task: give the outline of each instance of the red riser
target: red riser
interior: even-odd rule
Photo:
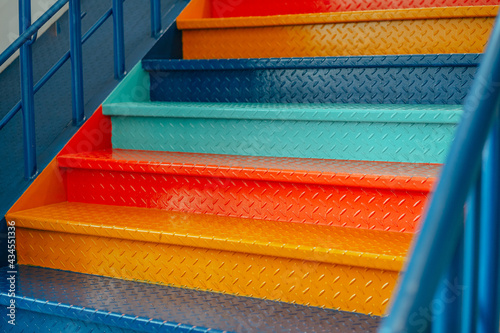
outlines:
[[[405,182],[400,175],[398,181],[394,181],[395,188],[381,177],[374,175],[357,176],[353,174],[352,178],[360,186],[346,186],[342,179],[351,178],[341,174],[336,178],[323,173],[324,177],[331,179],[330,184],[315,184],[310,181],[307,172],[296,172],[294,181],[277,181],[290,171],[284,171],[276,177],[267,169],[252,169],[253,173],[241,167],[219,167],[212,165],[197,165],[182,163],[137,162],[121,160],[118,156],[115,160],[95,159],[81,160],[64,156],[58,160],[62,166],[74,167],[67,172],[68,201],[153,208],[196,213],[204,213],[238,217],[373,229],[411,232],[415,231],[429,191],[418,185],[424,184],[428,189],[433,181],[424,182],[417,177],[408,177]],[[194,159],[201,154],[192,154]],[[371,186],[362,186],[363,182]],[[303,182],[297,182],[302,178]]]
[[[397,1],[389,0],[301,0],[294,1],[272,0],[210,0],[210,5],[211,17],[215,18],[234,17],[263,16],[314,13],[331,12],[359,11],[392,9],[415,8],[466,6],[499,5],[499,0],[401,0]]]

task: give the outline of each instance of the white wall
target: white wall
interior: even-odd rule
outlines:
[[[4,51],[19,35],[18,6],[18,0],[0,0],[0,53]],[[32,6],[32,22],[34,22],[49,8],[57,1],[55,0],[31,0]],[[67,9],[69,5],[66,5],[57,13],[39,30],[38,34],[39,36],[45,32]],[[0,67],[0,73],[20,54],[17,52]]]

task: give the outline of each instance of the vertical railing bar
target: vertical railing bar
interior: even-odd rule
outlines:
[[[434,298],[430,305],[433,312],[433,318],[432,333],[438,333],[461,332],[461,321],[456,318],[461,318],[463,294],[463,266],[464,236],[462,235],[454,255],[450,266],[443,276]],[[461,218],[462,224],[464,220],[463,214]]]
[[[151,37],[156,38],[160,35],[161,31],[161,4],[160,0],[150,0],[151,8]]]
[[[478,306],[477,302],[478,292],[478,278],[479,256],[479,238],[481,194],[481,178],[480,176],[470,192],[467,201],[467,206],[465,229],[464,252],[464,266],[463,270],[464,278],[464,290],[462,316],[462,333],[476,333],[476,326]]]
[[[500,207],[499,203],[500,175],[500,151],[499,120],[497,118],[489,137],[484,150],[482,184],[479,253],[478,302],[479,314],[477,324],[477,332],[498,332],[499,328],[499,321],[500,308],[499,299],[500,287],[499,282],[500,276],[499,272],[500,260]]]
[[[119,80],[123,78],[125,74],[125,63],[124,36],[123,13],[123,0],[113,0],[113,24],[114,38],[113,36],[114,44],[114,74],[115,78]]]
[[[84,110],[83,73],[81,31],[81,9],[80,0],[69,0],[70,48],[71,63],[72,85],[73,107],[73,125],[80,126],[85,121]]]
[[[31,179],[37,174],[36,147],[35,121],[34,104],[33,79],[32,47],[30,43],[24,43],[20,48],[20,63],[21,85],[21,100],[23,120],[23,135],[24,157],[25,166],[24,175],[26,179]],[[19,0],[19,31],[21,35],[31,26],[31,0]]]

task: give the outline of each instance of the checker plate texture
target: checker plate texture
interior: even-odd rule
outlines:
[[[316,121],[282,120],[188,118],[152,117],[112,117],[112,141],[114,149],[122,149],[189,152],[197,153],[308,158],[421,163],[443,163],[454,136],[456,124],[371,122],[355,121]]]
[[[398,272],[294,259],[190,247],[94,236],[78,235],[56,232],[18,228],[18,263],[126,279],[172,285],[226,293],[241,296],[250,296],[293,303],[378,315],[383,315],[398,277]]]
[[[110,152],[63,156],[59,159],[61,166],[74,168],[67,173],[68,201],[142,207],[227,216],[373,229],[415,232],[426,199],[440,165],[319,160],[231,156],[114,150]]]
[[[389,11],[362,12],[273,16],[243,19],[239,18],[219,19],[182,20],[180,15],[177,26],[183,29],[183,58],[188,59],[257,58],[288,57],[309,57],[416,54],[463,53],[482,53],[488,40],[498,8],[494,6],[486,7],[461,7],[399,10]]]
[[[17,227],[39,230],[55,231],[65,233],[101,236],[111,238],[144,241],[165,244],[196,247],[210,249],[231,251],[250,254],[258,254],[284,258],[299,259],[387,270],[401,270],[407,249],[413,236],[407,233],[396,233],[350,228],[322,226],[222,217],[211,215],[193,214],[136,208],[65,202],[19,212],[9,217],[15,219]]]
[[[377,56],[371,57],[312,58],[213,60],[171,60],[151,59],[143,60],[143,67],[151,73],[151,101],[246,103],[341,103],[420,104],[462,104],[471,84],[481,57],[476,54],[470,55]]]
[[[57,331],[64,332],[66,327],[72,331],[76,331],[73,318],[84,320],[79,332],[91,332],[92,324],[108,324],[117,325],[107,332],[129,332],[124,327],[147,332],[207,332],[201,327],[210,327],[210,332],[336,332],[340,333],[355,332],[375,332],[381,319],[364,315],[242,297],[233,296],[127,281],[21,265],[18,269],[18,290],[16,300],[25,310],[18,310],[17,324],[26,328],[17,332],[45,332],[52,327]],[[5,270],[1,275],[1,290],[6,290]],[[46,313],[62,315],[67,318],[58,317],[48,318],[42,315]],[[7,301],[4,293],[0,298],[1,302]],[[103,332],[103,326],[98,326],[97,331]],[[63,320],[72,322],[65,326]],[[43,328],[37,331],[32,328]],[[67,305],[73,305],[70,309]]]
[[[223,17],[261,16],[329,12],[335,12],[373,10],[408,8],[443,7],[458,6],[471,6],[494,5],[498,5],[498,0],[396,0],[350,0],[346,1],[330,0],[302,0],[288,1],[284,7],[283,0],[242,0],[238,1],[230,0],[218,0],[216,1],[210,1],[211,17],[217,18]]]

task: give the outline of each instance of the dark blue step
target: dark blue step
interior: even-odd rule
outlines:
[[[463,104],[480,60],[481,54],[460,54],[384,56],[338,57],[251,59],[192,60],[182,60],[182,44],[180,32],[172,25],[142,61],[143,68],[150,73],[151,83],[151,101],[193,102],[290,103],[329,103],[414,104]]]
[[[0,270],[0,327],[13,332],[156,332],[344,332],[375,332],[381,318],[358,314],[263,300],[246,297],[242,297],[128,281],[84,274],[21,265],[16,268],[17,274],[9,274],[6,268]],[[15,326],[10,326],[7,305],[15,299]],[[15,275],[15,297],[9,297],[9,281],[7,277]]]

